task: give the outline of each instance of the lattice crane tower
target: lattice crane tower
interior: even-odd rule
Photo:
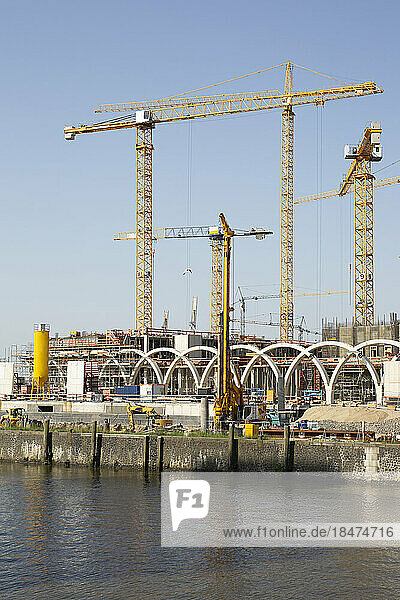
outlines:
[[[344,195],[352,184],[354,195],[354,326],[372,326],[374,322],[374,267],[373,214],[373,183],[374,177],[371,172],[371,162],[382,160],[382,148],[380,144],[380,138],[382,130],[379,122],[373,122],[365,128],[362,140],[355,146],[345,145],[345,158],[352,159],[352,163],[339,190],[339,195]]]

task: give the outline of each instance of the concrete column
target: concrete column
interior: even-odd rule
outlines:
[[[377,473],[379,465],[379,457],[378,459],[379,452],[379,448],[375,446],[365,446],[365,458],[364,462],[365,466],[365,473]]]
[[[203,432],[207,432],[208,428],[209,412],[209,401],[207,397],[203,398],[201,398],[200,407],[200,419],[201,429]]]
[[[178,366],[177,373],[177,391],[178,395],[181,395],[182,391],[182,373],[180,368]]]
[[[278,411],[284,410],[285,408],[285,396],[284,377],[281,375],[279,375],[277,383],[277,395],[278,407]]]
[[[326,404],[331,405],[333,402],[334,395],[333,394],[334,391],[332,386],[331,385],[326,388]]]
[[[377,406],[382,406],[383,404],[383,386],[381,383],[376,389],[376,402]]]

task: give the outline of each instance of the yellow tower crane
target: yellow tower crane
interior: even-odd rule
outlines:
[[[223,230],[217,226],[202,226],[198,227],[186,226],[174,227],[161,228],[153,230],[153,240],[168,239],[178,239],[201,238],[208,237],[210,242],[211,250],[211,313],[210,324],[212,333],[218,334],[220,330],[220,316],[223,309],[223,266],[224,244]],[[120,232],[114,236],[114,241],[136,240],[137,236],[136,232]],[[261,228],[251,228],[252,235],[265,235],[265,230]],[[236,230],[234,235],[238,236],[249,235],[249,232],[241,230]]]
[[[153,241],[161,239],[171,239],[201,237],[209,237],[211,250],[211,313],[210,325],[212,333],[218,334],[219,330],[219,320],[222,309],[222,291],[223,283],[222,279],[223,265],[223,237],[218,227],[189,227],[163,228],[153,230]],[[137,240],[137,232],[120,232],[114,236],[114,241]]]
[[[400,183],[400,176],[376,180],[371,172],[371,163],[382,159],[382,149],[380,145],[381,126],[379,122],[374,122],[365,128],[362,140],[357,145],[345,145],[345,158],[352,159],[352,163],[339,189],[312,195],[297,198],[294,204],[300,204],[331,197],[343,196],[353,192],[354,198],[354,325],[373,325],[374,319],[374,275],[373,254],[374,250],[373,233],[373,211],[374,189]]]
[[[382,160],[382,148],[380,144],[380,138],[382,130],[379,122],[372,122],[364,130],[363,137],[357,146],[345,146],[345,158],[352,159],[352,163],[339,190],[339,195],[343,196],[352,185],[354,197],[354,326],[372,326],[374,322],[374,261],[373,222],[373,182],[374,178],[371,172],[371,162]]]
[[[136,329],[143,331],[152,326],[152,289],[153,267],[152,228],[152,158],[153,148],[152,134],[155,124],[255,112],[274,108],[283,109],[282,124],[281,180],[282,184],[281,201],[281,284],[282,292],[280,325],[281,339],[289,341],[293,339],[293,153],[294,119],[293,107],[310,104],[321,105],[328,101],[375,94],[383,91],[373,82],[342,86],[327,89],[295,91],[293,87],[293,64],[289,62],[278,66],[285,66],[285,82],[283,91],[244,92],[198,97],[172,97],[141,102],[131,102],[99,106],[95,112],[132,112],[126,118],[120,117],[94,124],[65,127],[64,133],[66,140],[72,140],[80,134],[136,128]],[[253,74],[248,74],[234,79],[240,79]]]

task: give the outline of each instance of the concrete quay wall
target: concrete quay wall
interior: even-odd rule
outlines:
[[[230,443],[228,438],[171,436],[153,436],[129,434],[53,432],[38,431],[8,430],[0,430],[0,461],[56,464],[68,466],[88,466],[123,469],[158,471],[164,470],[179,471],[226,471],[230,470],[249,471],[321,471],[371,473],[400,472],[400,444],[369,443],[335,440],[330,441],[316,440],[290,440],[288,453],[283,440],[237,439]]]

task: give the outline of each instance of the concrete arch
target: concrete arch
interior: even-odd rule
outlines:
[[[280,370],[276,364],[271,357],[267,356],[265,352],[259,350],[250,360],[246,366],[244,370],[242,375],[241,380],[242,385],[244,385],[248,378],[253,367],[259,359],[264,360],[273,372],[277,383],[280,374]]]
[[[159,366],[152,360],[151,356],[159,352],[166,351],[171,352],[171,350],[174,355],[175,353],[174,349],[168,348],[159,348],[151,350],[147,353],[134,349],[132,351],[137,354],[141,357],[135,366],[129,381],[133,384],[139,372],[143,365],[147,362],[153,369],[156,375],[158,384],[163,384],[163,375]]]
[[[237,344],[232,346],[231,347],[231,351],[239,349],[249,350],[255,353],[259,353],[260,351],[260,349],[255,346],[248,344]]]
[[[168,368],[166,373],[164,377],[163,384],[168,385],[173,372],[178,365],[179,361],[182,360],[187,366],[191,372],[193,376],[196,386],[199,387],[200,385],[200,376],[196,368],[190,360],[183,354],[178,353],[176,357]]]
[[[66,373],[67,372],[63,373],[61,368],[58,363],[57,364],[54,360],[50,360],[49,363],[49,367],[51,366],[55,367],[55,368],[58,372],[58,376],[62,377],[66,377]]]
[[[354,347],[357,351],[363,348],[368,346],[379,345],[390,345],[396,347],[400,350],[400,343],[399,341],[383,339],[378,339],[374,340],[369,340],[361,343]]]
[[[180,353],[182,356],[185,355],[189,354],[196,351],[201,351],[201,350],[210,352],[211,353],[216,355],[218,354],[218,350],[216,348],[207,346],[195,346],[187,349]]]
[[[340,372],[343,367],[351,357],[353,354],[357,355],[357,347],[354,347],[353,351],[350,352],[344,357],[339,361],[332,374],[330,381],[330,388],[331,402],[333,399],[334,393],[334,389],[338,376]],[[360,359],[366,366],[370,374],[374,384],[376,394],[377,402],[380,398],[380,385],[379,378],[377,372],[375,368],[366,356],[361,356]]]
[[[318,358],[311,353],[307,352],[303,352],[296,357],[289,366],[285,374],[284,381],[285,391],[289,384],[291,378],[294,372],[300,363],[304,358],[309,358],[317,369],[323,381],[326,394],[328,392],[329,384],[329,379],[327,371]]]
[[[301,350],[299,354],[292,362],[288,368],[285,375],[285,390],[287,389],[291,376],[299,364],[305,357],[310,358],[320,374],[324,384],[326,400],[326,403],[330,404],[332,400],[332,390],[330,381],[326,370],[317,357],[312,354],[312,351],[322,348],[331,346],[343,348],[348,352],[352,352],[353,348],[352,346],[340,342],[328,341],[318,342],[306,348],[301,347]]]
[[[201,378],[199,387],[204,387],[208,377],[210,376],[211,371],[215,366],[216,362],[217,364],[218,357],[216,354],[209,362],[204,370],[202,375]]]
[[[146,362],[150,365],[156,375],[158,383],[162,384],[162,373],[159,367],[150,357],[140,350],[136,349],[129,349],[131,350],[128,352],[138,355],[140,358],[134,369],[132,374],[129,378],[129,383],[133,384],[134,381],[141,366]]]
[[[327,391],[328,379],[327,373],[324,367],[316,357],[310,354],[309,349],[314,347],[316,345],[306,348],[295,343],[283,342],[279,342],[263,348],[262,352],[265,353],[277,349],[282,349],[286,348],[293,349],[299,352],[299,354],[292,362],[285,373],[284,384],[284,389],[286,390],[293,372],[304,356],[310,357],[320,374],[325,386],[325,391]]]
[[[199,373],[197,369],[193,364],[190,359],[185,359],[186,355],[190,354],[196,351],[206,351],[215,355],[213,358],[217,359],[218,351],[216,348],[207,346],[195,346],[187,349],[180,354],[180,356],[188,366],[190,368],[196,383],[197,387],[202,387],[202,383],[203,377]],[[172,372],[168,374],[169,369],[166,374],[164,383],[167,385],[169,382]],[[180,362],[176,359],[175,359],[174,363]],[[168,375],[168,380],[166,379]],[[196,372],[196,375],[193,373]]]
[[[128,375],[127,375],[122,367],[115,358],[111,357],[104,364],[100,372],[99,373],[99,379],[100,379],[104,376],[104,372],[107,366],[111,364],[113,364],[117,365],[121,376],[125,381],[128,379]]]
[[[201,377],[199,387],[204,387],[208,377],[209,377],[212,370],[214,368],[218,358],[218,353],[217,349],[212,348],[212,350],[215,355],[209,362],[205,368]],[[231,347],[231,351],[242,349],[249,350],[258,354],[259,350],[256,346],[241,344],[237,344],[232,346]],[[231,360],[231,369],[234,376],[236,385],[239,385],[240,380],[236,369],[234,365]],[[206,347],[209,349],[211,347]]]
[[[262,352],[272,351],[271,350],[287,348],[298,350],[300,352],[304,351],[304,346],[300,346],[300,345],[288,342],[279,342],[272,344],[263,348]]]

